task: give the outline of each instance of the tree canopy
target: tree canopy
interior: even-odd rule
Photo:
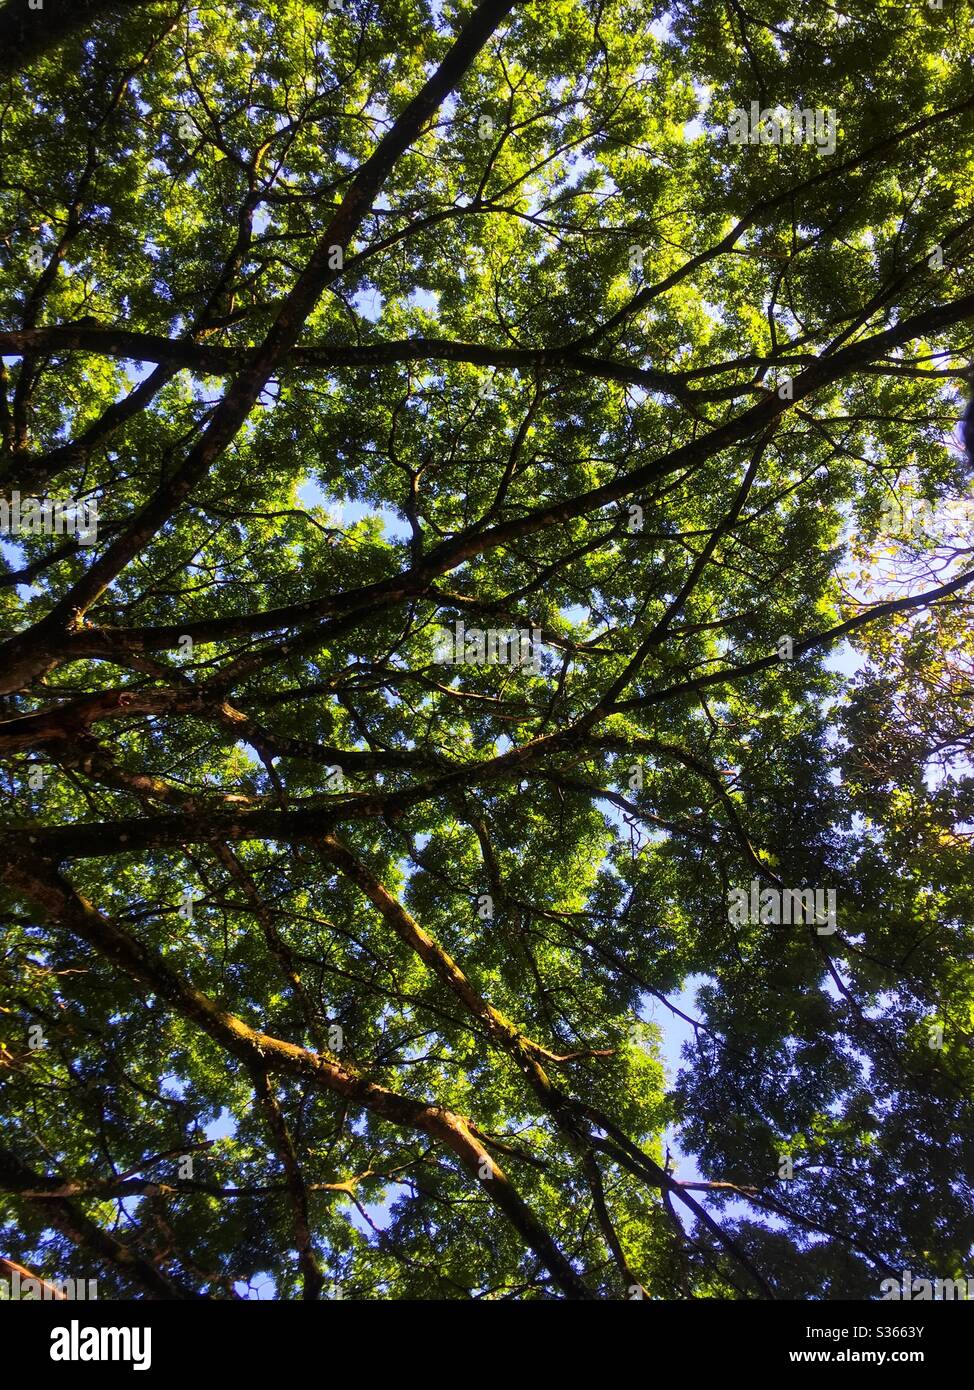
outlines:
[[[886,1277],[974,1275],[974,934],[970,459],[957,430],[974,356],[974,28],[966,5],[754,0],[286,0],[24,5],[7,0],[0,65],[0,794],[0,1256],[48,1278],[91,1278],[117,1298],[745,1299],[877,1298]]]

